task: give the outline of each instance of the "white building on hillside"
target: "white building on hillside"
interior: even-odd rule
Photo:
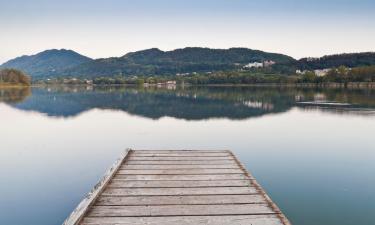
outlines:
[[[321,69],[319,70],[314,70],[314,71],[317,77],[318,76],[319,77],[326,76],[330,70],[331,69]]]
[[[263,67],[263,63],[259,62],[254,62],[246,64],[243,68],[262,68]]]
[[[263,67],[269,67],[277,63],[271,60],[267,60],[263,62]]]

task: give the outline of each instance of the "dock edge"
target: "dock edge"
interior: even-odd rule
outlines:
[[[133,149],[127,148],[129,149],[126,149],[111,167],[111,168],[107,170],[105,174],[101,179],[94,187],[85,197],[78,205],[74,210],[64,222],[62,225],[77,225],[80,223],[87,211],[97,198],[103,191],[106,186],[110,181],[114,175],[118,170],[123,162],[124,162],[128,155],[128,153]]]
[[[271,199],[252,175],[246,168],[242,163],[243,162],[239,161],[235,154],[230,150],[227,150],[227,152],[231,154],[235,160],[236,162],[249,178],[251,182],[254,186],[264,197],[269,205],[274,211],[278,213],[277,215],[284,225],[292,225],[290,222],[282,212],[280,209]]]

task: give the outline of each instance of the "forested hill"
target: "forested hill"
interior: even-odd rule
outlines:
[[[115,57],[98,59],[94,60],[73,51],[64,49],[58,50],[49,50],[30,56],[22,56],[9,61],[0,66],[0,68],[12,68],[21,70],[32,76],[34,80],[47,78],[62,77],[93,78],[100,77],[131,76],[135,75],[139,76],[172,75],[188,73],[198,73],[241,70],[246,64],[255,62],[274,61],[274,64],[263,70],[257,70],[258,74],[264,73],[271,74],[284,74],[288,75],[295,74],[297,69],[308,70],[338,67],[342,65],[349,67],[354,67],[371,65],[375,65],[375,53],[371,52],[363,53],[346,54],[325,56],[320,58],[305,58],[298,60],[286,55],[243,48],[215,49],[192,47],[169,51],[163,51],[155,48],[129,53],[121,57]]]
[[[8,61],[0,66],[2,68],[12,68],[20,70],[34,77],[40,77],[50,75],[58,74],[58,72],[81,64],[87,62],[92,61],[92,59],[85,56],[79,54],[71,50],[67,50],[63,49],[60,50],[54,49],[50,50],[47,50],[34,55],[17,57],[17,58]]]
[[[299,60],[299,67],[303,70],[321,69],[328,68],[338,67],[340,66],[353,67],[366,66],[375,65],[375,52],[366,52],[362,53],[340,54],[324,56],[319,58],[304,58]]]
[[[244,65],[251,62],[262,62],[270,59],[278,64],[290,64],[298,62],[291,57],[285,55],[254,50],[243,48],[217,49],[201,48],[190,48],[178,49],[171,51],[164,51],[154,48],[146,50],[129,53],[121,57],[115,58],[98,59],[78,66],[67,70],[63,71],[63,75],[78,76],[95,76],[134,75],[174,75],[178,73],[207,72],[226,70],[231,70],[242,67]]]

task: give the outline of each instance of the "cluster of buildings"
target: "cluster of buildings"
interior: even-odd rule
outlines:
[[[44,81],[48,84],[60,83],[65,84],[80,84],[93,85],[93,80],[85,79],[81,79],[83,80],[76,78],[66,78],[61,80],[57,79],[47,79]]]
[[[259,62],[252,62],[247,64],[243,66],[244,69],[257,68],[264,68],[269,67],[277,63],[271,60],[265,60],[267,61]]]
[[[169,81],[154,83],[143,83],[143,86],[146,87],[163,87],[169,89],[175,89],[177,84],[178,83],[174,80],[169,80]]]
[[[321,77],[326,76],[331,69],[319,69],[311,71],[314,72],[316,76]],[[296,74],[300,74],[301,75],[306,73],[307,72],[311,72],[307,70],[300,71],[302,70],[296,70]]]

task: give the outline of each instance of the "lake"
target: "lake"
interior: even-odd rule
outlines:
[[[374,224],[375,202],[375,90],[315,89],[268,87],[194,87],[176,88],[88,87],[55,86],[42,88],[14,88],[0,89],[0,181],[0,225],[60,225],[118,157],[125,148],[144,149],[232,149],[294,225],[365,225]]]

